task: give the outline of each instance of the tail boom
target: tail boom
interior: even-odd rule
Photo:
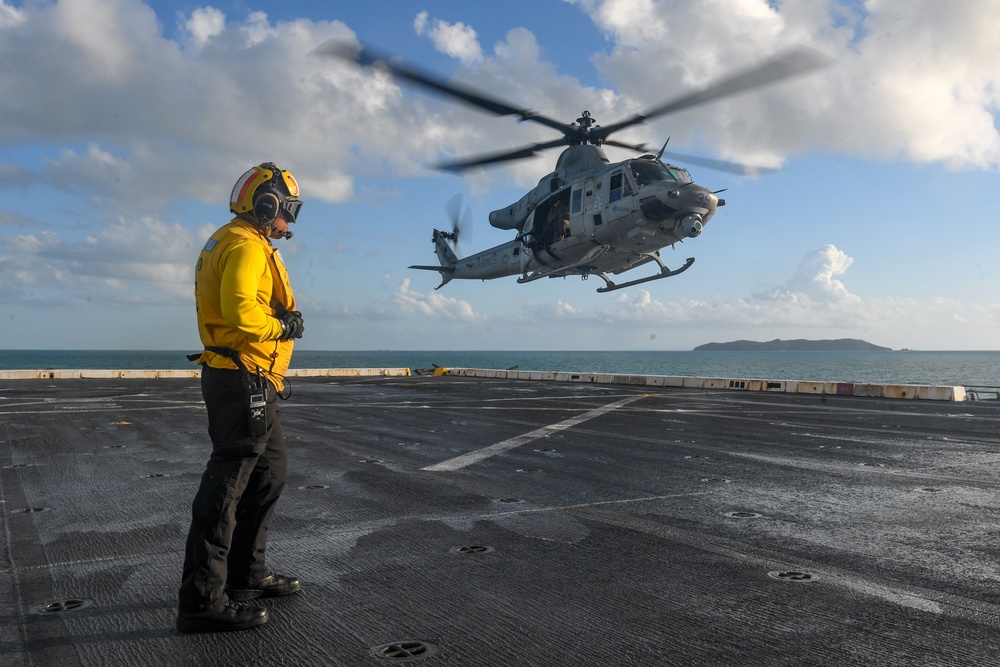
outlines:
[[[453,279],[477,279],[484,280],[513,275],[520,273],[520,263],[519,258],[520,242],[516,240],[508,242],[462,259],[458,257],[449,241],[453,235],[435,229],[432,238],[440,266],[415,265],[408,267],[412,269],[438,271],[442,277],[442,282],[436,289],[442,287]]]

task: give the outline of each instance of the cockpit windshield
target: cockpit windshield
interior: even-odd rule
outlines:
[[[653,182],[668,181],[675,181],[688,184],[693,181],[686,169],[665,164],[659,161],[647,160],[631,160],[630,169],[637,186],[641,188]]]

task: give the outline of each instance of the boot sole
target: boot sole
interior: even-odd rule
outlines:
[[[218,632],[233,631],[237,631],[249,629],[263,625],[268,622],[269,617],[265,615],[261,618],[251,620],[239,623],[214,623],[210,621],[195,620],[178,618],[177,623],[177,631],[184,633]]]

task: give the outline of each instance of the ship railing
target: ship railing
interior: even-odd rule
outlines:
[[[1000,388],[978,387],[972,387],[966,386],[966,400],[1000,400]]]

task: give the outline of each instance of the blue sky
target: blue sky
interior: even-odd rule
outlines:
[[[375,0],[369,3],[94,0],[0,2],[0,285],[6,349],[198,349],[191,281],[196,254],[211,231],[228,221],[227,198],[234,181],[251,165],[272,159],[296,174],[305,200],[294,239],[280,243],[307,326],[301,347],[319,350],[413,349],[684,350],[710,341],[854,337],[898,349],[999,349],[1000,218],[996,195],[1000,162],[1000,65],[995,46],[1000,8],[993,0],[954,0],[945,12],[928,0],[898,3],[821,0],[588,0],[488,3]],[[361,40],[420,66],[568,122],[586,108],[601,122],[612,123],[802,43],[832,55],[836,64],[813,75],[629,128],[615,138],[658,145],[668,138],[676,151],[781,168],[763,177],[739,177],[689,165],[696,182],[724,193],[727,202],[699,237],[664,253],[669,265],[696,256],[695,266],[680,276],[599,295],[600,279],[453,281],[437,292],[438,275],[405,268],[434,262],[430,230],[448,225],[444,207],[455,193],[466,196],[475,220],[460,249],[467,255],[513,238],[487,224],[488,212],[511,204],[552,168],[559,153],[455,176],[426,168],[437,159],[488,152],[555,138],[546,128],[485,114],[403,86],[381,75],[309,54],[326,39]],[[613,161],[630,157],[626,150],[607,149]]]

